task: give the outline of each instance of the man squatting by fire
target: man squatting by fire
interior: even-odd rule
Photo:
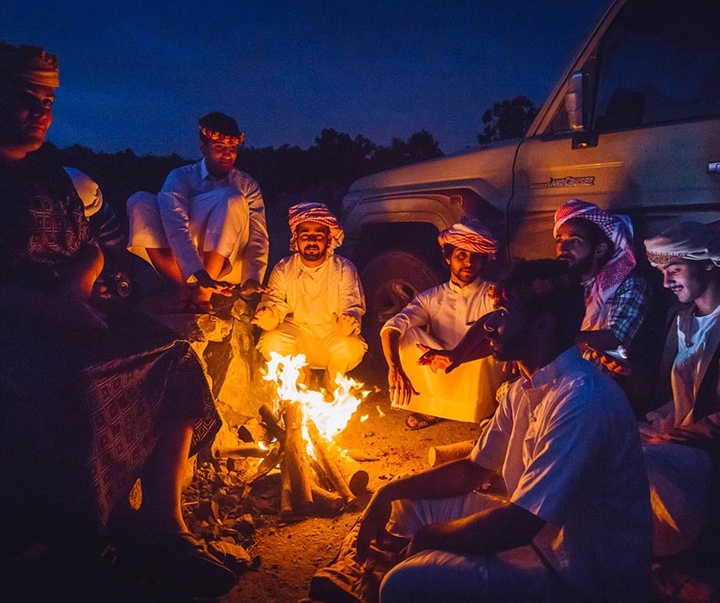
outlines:
[[[268,284],[268,290],[261,299],[252,322],[264,330],[256,346],[267,360],[272,352],[284,355],[305,355],[307,362],[302,378],[305,385],[310,385],[311,368],[324,369],[326,391],[329,397],[336,388],[335,379],[358,366],[368,346],[360,334],[362,316],[365,312],[365,302],[362,287],[355,267],[349,260],[336,254],[334,250],[342,244],[344,233],[335,216],[322,203],[300,203],[289,208],[289,224],[291,232],[290,250],[294,253],[282,259],[272,270]]]
[[[130,231],[129,250],[146,260],[175,288],[176,311],[212,312],[211,297],[213,293],[230,295],[229,289],[239,284],[242,296],[265,291],[262,283],[268,263],[268,236],[263,198],[258,184],[252,177],[234,167],[239,145],[245,140],[233,118],[217,112],[206,115],[199,120],[199,146],[203,160],[171,171],[157,196],[140,190],[128,199],[127,210]]]
[[[637,424],[624,393],[612,379],[582,357],[575,343],[585,313],[584,292],[563,264],[553,259],[519,263],[502,282],[496,310],[483,319],[481,340],[488,339],[496,361],[517,361],[521,375],[501,396],[499,406],[468,457],[386,483],[375,492],[362,517],[356,545],[358,561],[366,559],[372,541],[381,547],[398,538],[409,543],[405,558],[386,574],[380,588],[380,603],[483,601],[503,602],[532,601],[572,602],[605,601],[634,603],[645,600],[651,559],[652,529],[649,491]],[[504,498],[484,494],[483,485],[499,472],[507,489]]]
[[[425,427],[438,421],[442,418],[477,423],[492,414],[496,407],[495,392],[506,376],[501,364],[495,361],[488,350],[485,358],[479,358],[462,366],[451,376],[426,364],[421,359],[423,352],[430,348],[452,349],[475,322],[494,308],[489,293],[491,286],[480,274],[498,250],[498,243],[487,229],[477,220],[469,220],[452,226],[439,234],[438,239],[444,258],[450,269],[450,281],[420,293],[400,312],[385,323],[381,331],[383,350],[388,366],[388,381],[394,405],[412,411],[406,420],[407,428],[414,429]]]
[[[41,568],[64,567],[67,572],[77,572],[82,562],[98,557],[108,541],[115,545],[119,558],[132,559],[150,578],[194,596],[214,597],[231,590],[235,577],[190,534],[182,516],[180,495],[188,456],[212,439],[220,423],[202,366],[189,344],[151,318],[132,310],[119,299],[99,299],[95,285],[105,260],[91,233],[81,201],[67,173],[46,154],[38,152],[51,124],[59,72],[57,59],[39,47],[0,45],[0,191],[5,233],[0,239],[0,378],[0,463],[4,468],[0,513],[3,558],[41,551],[50,558]],[[139,476],[142,483],[142,505],[138,511],[129,506],[129,491]],[[3,573],[3,591],[14,576]],[[34,581],[37,588],[53,586]]]

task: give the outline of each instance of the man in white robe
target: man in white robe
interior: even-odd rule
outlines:
[[[648,414],[641,426],[650,482],[654,516],[655,537],[654,550],[657,555],[675,554],[689,548],[702,534],[707,524],[711,508],[711,487],[714,464],[720,456],[720,239],[706,224],[685,221],[669,228],[660,235],[645,241],[648,259],[663,273],[664,286],[670,290],[684,306],[672,314],[659,375],[656,402],[663,405]]]
[[[272,351],[285,356],[304,354],[308,364],[304,372],[305,385],[309,385],[310,369],[325,369],[325,389],[330,395],[336,389],[336,379],[356,367],[363,358],[367,345],[360,334],[362,316],[365,312],[365,302],[362,288],[355,266],[348,260],[333,252],[343,241],[344,233],[335,217],[324,204],[316,203],[301,203],[289,208],[289,223],[292,236],[290,249],[295,253],[283,259],[273,268],[268,284],[268,289],[258,306],[253,321],[264,331],[256,346],[268,361]]]
[[[265,291],[262,283],[268,263],[268,236],[263,198],[258,184],[252,177],[234,167],[238,149],[244,138],[234,119],[221,113],[210,113],[199,120],[199,147],[204,158],[197,163],[177,168],[170,173],[157,197],[141,190],[128,199],[127,205],[130,233],[129,250],[151,263],[161,276],[174,285],[179,309],[203,312],[212,310],[211,295],[215,293],[230,295],[229,289],[239,284],[242,296]]]
[[[443,370],[419,363],[424,351],[430,348],[452,349],[476,321],[493,309],[493,302],[489,294],[491,285],[482,278],[481,271],[497,251],[497,240],[476,220],[456,224],[438,235],[438,239],[450,271],[450,281],[419,294],[400,312],[385,323],[381,330],[384,355],[388,364],[388,378],[393,405],[412,411],[406,421],[407,428],[416,429],[435,423],[441,418],[476,423],[491,415],[496,408],[495,393],[505,377],[502,366],[489,356],[465,364],[448,376]]]

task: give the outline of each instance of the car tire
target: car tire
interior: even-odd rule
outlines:
[[[380,329],[385,322],[404,308],[418,293],[439,284],[440,278],[427,262],[419,256],[409,252],[392,250],[383,252],[372,259],[362,271],[361,275],[366,301],[366,314],[363,321],[363,334],[369,346],[368,353],[378,364],[385,365],[380,338]]]

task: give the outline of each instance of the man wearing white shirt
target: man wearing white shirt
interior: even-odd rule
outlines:
[[[489,295],[491,285],[481,277],[482,270],[497,251],[497,242],[477,219],[457,224],[439,234],[438,239],[446,261],[450,268],[450,278],[448,282],[418,294],[403,310],[386,322],[381,331],[383,350],[388,366],[388,378],[393,405],[412,411],[406,421],[407,428],[414,429],[425,427],[443,418],[469,422],[478,422],[491,415],[495,408],[495,392],[505,378],[502,366],[491,357],[479,358],[462,366],[449,375],[430,366],[419,364],[423,351],[429,348],[453,349],[476,320],[493,310],[493,302]]]
[[[283,259],[274,267],[269,280],[268,289],[257,308],[253,322],[264,330],[257,347],[268,360],[272,351],[282,355],[304,354],[308,363],[304,376],[305,384],[309,386],[310,368],[325,368],[325,385],[328,393],[334,392],[337,375],[344,375],[360,363],[368,346],[360,335],[361,318],[365,311],[364,295],[356,269],[350,261],[333,252],[342,243],[344,234],[335,217],[324,204],[317,203],[301,203],[289,208],[289,224],[292,235],[291,250],[295,253]]]
[[[703,534],[713,506],[711,499],[713,467],[720,458],[720,239],[707,225],[695,222],[684,222],[672,226],[661,234],[645,241],[648,260],[663,273],[663,283],[684,306],[672,315],[664,349],[655,398],[655,405],[663,405],[646,415],[647,421],[640,424],[652,495],[655,531],[654,550],[657,555],[676,554],[690,547]]]
[[[130,229],[130,250],[151,263],[162,276],[175,285],[181,304],[194,311],[208,311],[212,309],[210,302],[212,293],[229,294],[229,288],[239,284],[243,295],[264,291],[262,284],[268,261],[268,239],[263,198],[259,186],[252,177],[234,167],[238,146],[245,140],[234,119],[221,113],[210,113],[199,120],[200,151],[204,157],[200,162],[173,170],[168,176],[159,194],[155,196],[141,191],[129,197],[127,206]]]
[[[635,419],[622,389],[590,363],[584,361],[574,343],[585,312],[583,289],[562,264],[551,259],[519,263],[503,281],[495,311],[483,321],[491,342],[492,353],[499,361],[517,361],[521,376],[504,392],[498,409],[468,457],[386,483],[376,491],[362,517],[356,544],[357,562],[364,563],[373,541],[380,548],[409,541],[404,559],[385,576],[380,588],[380,603],[479,601],[486,602],[549,601],[556,603],[632,603],[645,600],[651,563],[651,514],[647,478]],[[486,493],[486,484],[500,473],[506,490],[501,497]]]

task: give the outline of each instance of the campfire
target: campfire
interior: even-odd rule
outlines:
[[[335,439],[343,430],[368,392],[362,390],[363,385],[349,378],[338,377],[332,401],[326,401],[323,392],[307,388],[300,384],[300,376],[306,359],[302,355],[290,357],[272,353],[264,379],[275,383],[277,396],[273,404],[263,404],[259,410],[262,424],[267,434],[265,440],[248,446],[246,454],[263,458],[255,475],[248,480],[247,488],[256,480],[279,467],[281,478],[280,517],[287,520],[299,518],[312,514],[337,514],[350,504],[366,489],[369,480],[368,473],[336,443]]]

